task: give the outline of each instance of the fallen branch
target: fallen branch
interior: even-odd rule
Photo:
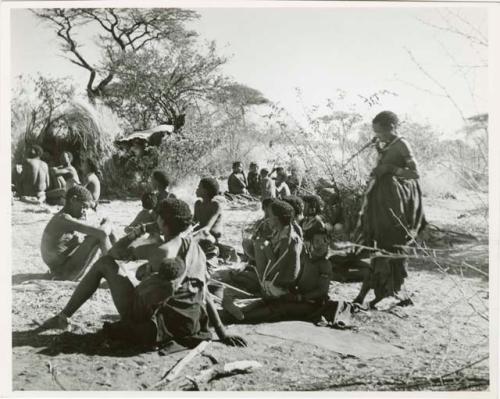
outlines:
[[[193,349],[183,358],[177,363],[171,369],[164,373],[163,377],[152,387],[157,389],[160,385],[167,384],[173,381],[182,370],[193,358],[202,353],[205,348],[209,345],[210,341],[203,341],[199,344]]]
[[[212,381],[231,376],[239,374],[245,374],[253,372],[262,367],[262,364],[256,361],[245,360],[243,361],[238,361],[215,366],[203,371],[195,377],[187,376],[184,379],[188,381],[183,381],[175,387],[175,390],[201,390],[202,385],[209,383]],[[169,386],[169,388],[174,388],[173,386]]]

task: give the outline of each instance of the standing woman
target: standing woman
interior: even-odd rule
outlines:
[[[399,305],[404,306],[413,304],[404,287],[404,281],[407,276],[407,260],[404,255],[404,250],[398,246],[409,244],[414,236],[426,226],[422,203],[422,195],[419,183],[417,165],[408,142],[396,133],[399,123],[397,115],[390,111],[383,111],[373,119],[372,125],[377,141],[378,160],[377,165],[372,171],[361,210],[358,227],[363,245],[374,247],[397,254],[402,254],[401,258],[374,257],[371,261],[370,271],[364,281],[360,292],[353,302],[362,304],[369,290],[374,289],[375,299],[370,302],[370,307],[374,308],[379,301],[386,297],[395,296],[400,300]]]

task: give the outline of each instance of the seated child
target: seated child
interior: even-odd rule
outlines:
[[[154,211],[157,205],[157,194],[153,192],[149,191],[142,194],[141,201],[143,209],[138,213],[133,221],[124,229],[125,233],[129,233],[133,228],[138,226],[141,224],[145,224],[152,223],[156,221],[156,217]]]
[[[260,183],[259,179],[258,166],[255,162],[251,162],[249,166],[249,171],[247,175],[248,189],[248,191],[251,195],[256,196],[260,195]]]
[[[141,282],[135,287],[134,294],[134,313],[140,314],[140,317],[151,317],[153,311],[158,304],[173,294],[177,285],[186,272],[186,266],[184,260],[178,257],[172,258],[164,258],[159,251],[149,261],[138,268],[136,272],[136,278]]]
[[[195,202],[194,209],[194,222],[198,224],[194,229],[196,235],[200,235],[211,241],[216,242],[219,240],[222,235],[222,229],[223,225],[222,220],[222,208],[220,202],[215,199],[219,192],[219,186],[217,180],[211,177],[201,178],[197,189],[196,194],[199,199]]]
[[[289,187],[287,183],[287,179],[288,177],[283,167],[279,167],[277,168],[276,169],[276,197],[280,199],[282,199],[287,196],[291,196],[291,192]]]
[[[294,216],[293,226],[297,233],[302,237],[302,229],[301,227],[304,216],[304,204],[303,200],[299,197],[294,195],[290,195],[283,198],[283,202],[284,201],[291,205],[294,210],[295,218]]]
[[[99,172],[98,168],[95,162],[91,158],[87,158],[82,162],[82,166],[81,168],[84,175],[84,186],[90,191],[97,206],[100,197],[101,191],[101,183],[98,176]]]
[[[228,179],[228,192],[231,194],[247,194],[247,180],[243,172],[242,163],[240,162],[234,162],[232,166],[232,172]]]
[[[321,215],[324,204],[321,198],[317,195],[305,195],[301,197],[304,203],[304,217],[302,221],[301,226],[304,232],[312,225],[316,223],[317,220],[324,221]]]
[[[46,192],[47,204],[63,204],[66,192],[72,187],[81,183],[77,172],[75,168],[72,164],[73,156],[70,152],[64,151],[61,155],[61,165],[56,167],[50,168],[51,177],[50,180],[52,189]]]
[[[152,186],[157,195],[157,204],[159,204],[162,200],[172,198],[176,198],[175,194],[168,191],[168,187],[170,183],[170,179],[165,172],[158,170],[153,172],[151,179]]]
[[[260,187],[260,194],[262,199],[269,198],[275,198],[276,196],[276,189],[274,180],[269,176],[269,172],[267,169],[263,168],[260,172],[260,179],[259,183]]]
[[[273,198],[268,197],[262,200],[262,209],[264,213],[264,217],[253,224],[243,233],[248,236],[243,238],[242,243],[243,250],[245,254],[249,259],[250,263],[255,264],[255,252],[254,247],[260,244],[261,240],[263,242],[271,239],[273,232],[272,228],[269,222],[269,211]]]
[[[219,253],[217,246],[218,242],[222,235],[223,222],[222,219],[222,208],[220,203],[215,198],[219,192],[219,187],[218,182],[213,178],[207,177],[201,179],[197,189],[196,194],[199,199],[195,202],[194,209],[194,215],[193,220],[196,224],[194,228],[193,236],[206,254],[209,270],[217,263],[217,257]]]
[[[72,164],[74,158],[72,152],[64,151],[61,155],[61,166],[53,167],[51,171],[54,177],[55,178],[50,180],[54,183],[54,188],[66,188],[67,183],[68,182],[68,178],[72,179],[73,185],[80,184],[80,181],[77,170],[75,168]],[[68,173],[70,176],[69,178]]]
[[[302,184],[302,177],[300,173],[298,168],[295,166],[290,169],[290,174],[287,179],[287,184],[290,189],[292,195],[297,195],[301,188]]]
[[[91,193],[84,187],[77,185],[67,190],[65,205],[58,213],[53,216],[46,226],[42,236],[41,249],[42,258],[54,276],[60,279],[76,280],[82,276],[100,249],[102,254],[106,254],[115,240],[110,223],[107,219],[102,219],[100,225],[96,227],[86,222],[86,211],[91,208],[93,201]],[[83,237],[77,233],[83,233]]]

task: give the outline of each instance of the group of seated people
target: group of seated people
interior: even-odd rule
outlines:
[[[21,165],[17,165],[13,172],[12,180],[13,188],[18,195],[24,200],[28,202],[32,202],[54,204],[63,204],[66,193],[73,186],[83,184],[92,194],[94,205],[99,201],[101,186],[98,176],[98,170],[94,161],[88,158],[82,161],[81,168],[83,179],[80,178],[76,169],[73,165],[73,156],[71,152],[63,151],[60,157],[60,164],[49,168],[48,163],[41,159],[45,151],[38,145],[34,145],[28,148],[25,161]]]
[[[327,257],[329,248],[327,224],[321,218],[322,201],[317,195],[294,196],[290,195],[282,199],[266,198],[262,200],[263,217],[247,230],[242,245],[247,263],[242,269],[236,270],[230,268],[217,270],[213,275],[214,285],[221,284],[225,287],[222,295],[223,319],[229,322],[242,322],[249,323],[280,320],[289,318],[308,320],[328,302],[328,292],[332,274],[332,266]],[[253,297],[262,298],[242,307],[235,306],[234,300]]]
[[[56,278],[81,280],[68,303],[60,313],[44,322],[41,329],[67,328],[69,319],[96,291],[102,279],[107,281],[115,305],[121,317],[120,324],[106,327],[109,334],[144,344],[155,345],[174,340],[188,346],[210,336],[208,326],[212,325],[222,341],[229,345],[246,345],[244,338],[227,335],[222,323],[252,323],[288,319],[310,320],[313,316],[330,314],[328,292],[333,268],[327,258],[328,250],[327,226],[320,217],[322,202],[318,196],[286,196],[282,199],[267,197],[262,200],[263,217],[247,230],[242,243],[245,266],[240,269],[209,263],[216,256],[222,234],[223,213],[217,180],[211,177],[201,178],[197,190],[193,213],[187,204],[168,191],[169,179],[163,172],[155,171],[151,179],[153,190],[142,195],[143,209],[125,229],[125,236],[118,240],[109,220],[103,218],[97,227],[85,221],[85,214],[92,207],[93,197],[89,190],[78,184],[67,190],[65,205],[49,222],[43,234],[41,248],[43,259]],[[142,260],[148,261],[137,269],[135,276],[139,283],[136,287],[118,262]],[[251,302],[242,307],[236,305],[235,300],[252,297]],[[223,309],[216,310],[213,301],[221,303]]]
[[[292,168],[289,175],[283,167],[275,167],[270,171],[266,168],[259,169],[257,164],[254,162],[249,163],[249,170],[247,175],[244,174],[242,163],[238,161],[233,163],[232,168],[232,172],[229,177],[227,182],[228,188],[228,193],[234,195],[243,195],[248,194],[255,197],[266,198],[277,198],[281,199],[284,197],[297,194],[301,185],[301,179],[296,168]],[[276,177],[272,176],[276,173]]]

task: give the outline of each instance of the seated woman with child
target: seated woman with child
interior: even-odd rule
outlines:
[[[68,326],[69,319],[95,292],[103,278],[108,283],[115,306],[121,317],[120,328],[112,329],[113,334],[130,342],[153,347],[174,341],[186,346],[193,346],[201,340],[212,339],[208,329],[209,323],[213,325],[220,340],[227,345],[246,346],[246,342],[241,337],[227,335],[213,304],[206,290],[206,258],[198,244],[187,234],[192,223],[192,215],[188,205],[180,200],[171,198],[161,202],[158,207],[158,225],[161,229],[164,239],[153,251],[149,245],[147,252],[140,247],[133,248],[130,244],[146,232],[144,225],[134,228],[132,232],[118,241],[110,250],[107,255],[100,258],[92,267],[76,288],[71,298],[61,312],[48,320],[42,325],[41,330],[53,328],[64,329]],[[130,280],[119,273],[120,268],[118,261],[136,260],[145,259],[147,263],[138,269],[137,276],[142,282],[135,288]]]

